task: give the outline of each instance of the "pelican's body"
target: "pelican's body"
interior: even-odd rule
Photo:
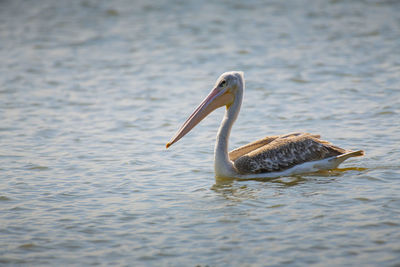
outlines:
[[[242,102],[245,84],[242,72],[228,72],[221,75],[217,81],[215,87],[207,97],[186,121],[167,145],[167,148],[185,135],[204,118],[215,109],[226,105],[226,111],[217,135],[214,164],[215,174],[218,177],[251,178],[264,177],[274,177],[313,172],[315,171],[333,169],[349,157],[359,156],[363,155],[363,151],[350,151],[335,146],[326,141],[319,139],[319,136],[306,133],[295,133],[278,136],[270,136],[246,145],[232,151],[228,154],[228,141],[232,126],[238,116]]]

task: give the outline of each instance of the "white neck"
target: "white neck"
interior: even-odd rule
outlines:
[[[215,155],[214,162],[215,175],[218,177],[232,177],[237,173],[233,165],[233,162],[229,159],[228,152],[228,143],[231,129],[239,113],[242,101],[243,95],[243,88],[238,88],[237,92],[236,92],[234,101],[230,107],[226,109],[225,114],[218,132],[215,146],[214,157]]]

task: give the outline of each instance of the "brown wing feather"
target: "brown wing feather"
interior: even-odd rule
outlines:
[[[271,142],[237,158],[234,162],[235,168],[243,174],[271,172],[284,170],[305,162],[319,160],[330,157],[340,155],[347,151],[338,147],[337,147],[326,141],[319,139],[319,136],[305,133],[303,134],[294,134],[282,136],[275,139]]]
[[[229,152],[229,156],[230,160],[234,161],[241,156],[246,154],[259,148],[271,142],[280,136],[268,136],[253,142],[240,147]]]
[[[293,136],[297,136],[305,134],[311,135],[310,134],[306,133],[301,133],[295,132],[297,133],[292,133],[284,135],[268,136],[258,140],[245,145],[235,149],[230,152],[229,151],[229,156],[230,160],[234,161],[238,158],[265,145],[272,142],[273,141],[278,138],[285,138]],[[314,137],[318,138],[321,136],[317,135],[312,135]]]

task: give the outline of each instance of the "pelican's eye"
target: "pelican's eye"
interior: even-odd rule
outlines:
[[[226,81],[224,80],[222,80],[219,85],[219,87],[224,87],[226,85]]]

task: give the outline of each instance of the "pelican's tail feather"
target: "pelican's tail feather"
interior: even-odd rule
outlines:
[[[355,157],[362,156],[364,155],[364,151],[362,150],[358,150],[356,151],[349,151],[346,153],[338,156],[338,158],[344,158],[344,160],[351,157]]]
[[[332,166],[332,168],[335,168],[348,158],[362,156],[364,155],[364,151],[362,150],[359,150],[355,151],[348,151],[345,153],[337,156],[329,160],[331,162]]]

